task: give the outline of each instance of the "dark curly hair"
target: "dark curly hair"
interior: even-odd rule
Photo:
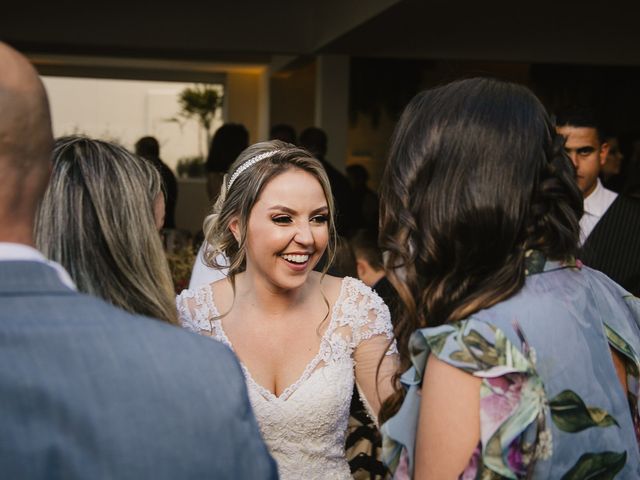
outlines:
[[[525,251],[535,248],[551,259],[562,260],[574,255],[577,249],[582,202],[582,196],[576,183],[574,167],[563,151],[563,144],[543,106],[530,90],[523,86],[485,78],[473,78],[459,81],[417,94],[405,109],[395,130],[381,190],[381,221],[380,244],[388,253],[385,264],[389,278],[403,300],[398,312],[396,333],[401,359],[398,375],[409,367],[408,340],[414,330],[460,320],[513,296],[522,288],[525,278]],[[404,394],[398,386],[396,394],[386,401],[381,413],[383,420],[395,413]]]

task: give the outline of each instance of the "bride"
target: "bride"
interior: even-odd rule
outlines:
[[[214,207],[214,213],[205,222],[205,237],[210,246],[207,261],[216,268],[216,256],[222,253],[229,259],[229,277],[196,289],[182,291],[177,300],[180,319],[184,327],[225,343],[235,352],[241,362],[255,415],[265,440],[278,464],[281,479],[351,479],[349,467],[345,458],[345,436],[354,381],[374,421],[381,403],[393,390],[391,379],[397,358],[388,308],[372,290],[354,278],[341,279],[312,270],[325,252],[332,258],[335,243],[334,208],[328,180],[322,165],[306,151],[280,141],[257,143],[243,151],[229,170],[230,174]]]

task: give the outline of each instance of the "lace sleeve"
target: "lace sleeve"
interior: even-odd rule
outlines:
[[[176,298],[176,303],[179,321],[182,327],[195,333],[208,332],[212,331],[210,320],[219,315],[214,303],[210,285],[205,285],[195,289],[182,291]]]
[[[398,357],[389,310],[385,303],[375,292],[358,280],[352,279],[344,279],[349,282],[350,291],[345,306],[345,313],[352,327],[352,342],[354,349],[355,374],[357,386],[364,404],[371,418],[377,423],[377,413],[383,400],[393,392],[391,379],[396,370]]]

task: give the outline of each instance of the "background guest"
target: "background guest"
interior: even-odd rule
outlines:
[[[600,177],[603,184],[607,189],[620,193],[624,179],[621,174],[624,157],[617,136],[613,135],[606,135],[605,140],[609,147],[605,162],[602,166],[600,172]]]
[[[326,133],[322,129],[315,127],[308,127],[300,134],[299,143],[301,147],[306,149],[323,164],[331,185],[331,189],[335,200],[336,212],[336,227],[338,235],[344,237],[348,238],[355,228],[358,222],[355,209],[353,192],[347,178],[337,169],[326,160],[328,141]]]
[[[135,153],[152,162],[159,171],[161,175],[165,197],[165,211],[164,222],[162,227],[166,229],[176,229],[175,218],[175,212],[178,195],[178,186],[176,177],[172,170],[160,159],[160,148],[157,139],[151,136],[146,136],[139,139],[135,145]]]
[[[351,238],[350,242],[355,258],[358,278],[380,295],[390,309],[392,322],[394,322],[394,309],[398,301],[397,294],[395,290],[387,278],[384,267],[382,251],[378,245],[377,233],[370,230],[360,230]]]
[[[356,260],[352,249],[348,241],[345,238],[337,236],[336,241],[336,247],[333,261],[329,267],[328,274],[339,277],[344,277],[348,276],[353,278],[357,278]]]
[[[378,219],[379,203],[377,194],[372,190],[368,186],[369,173],[365,167],[359,164],[353,164],[346,167],[347,176],[351,185],[354,197],[354,208],[356,212],[354,228],[371,230],[377,232],[379,220]]]
[[[207,192],[209,200],[212,205],[216,200],[224,183],[224,177],[231,165],[242,151],[248,147],[249,135],[247,130],[242,124],[226,123],[217,130],[212,139],[208,157],[206,162],[207,180]],[[193,266],[189,283],[189,289],[226,277],[227,268],[216,269],[204,263],[204,250],[208,247],[203,237],[203,233],[201,230],[198,235],[199,239],[196,243],[198,250]],[[226,264],[226,259],[222,255],[218,259],[220,265]]]
[[[212,138],[207,159],[205,165],[207,184],[207,194],[210,202],[214,203],[220,191],[224,176],[231,165],[242,151],[248,147],[249,141],[249,134],[244,125],[235,123],[225,123],[217,129]]]
[[[580,219],[580,258],[586,265],[602,271],[635,295],[640,295],[640,249],[637,242],[640,237],[640,200],[624,194],[620,195],[605,188],[599,178],[602,167],[606,164],[610,146],[605,139],[593,110],[585,107],[569,107],[556,113],[557,132],[565,138],[565,151],[575,166],[577,173],[577,182],[583,194],[584,200],[584,212]]]
[[[276,124],[271,127],[270,132],[270,140],[280,140],[293,145],[297,145],[297,137],[295,129],[291,125],[287,124]]]

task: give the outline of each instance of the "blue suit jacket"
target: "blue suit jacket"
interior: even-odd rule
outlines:
[[[233,354],[223,345],[149,318],[132,315],[93,297],[75,292],[65,287],[51,267],[41,263],[24,261],[0,261],[0,477],[15,479],[238,479],[277,478],[277,469],[261,438],[249,403],[241,370]]]

